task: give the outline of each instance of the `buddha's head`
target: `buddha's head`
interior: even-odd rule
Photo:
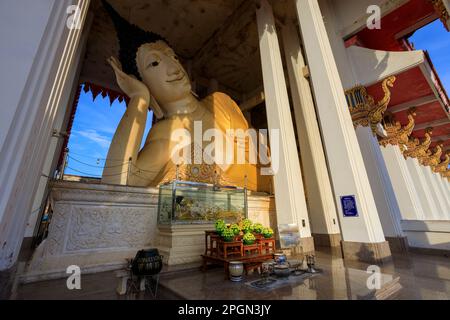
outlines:
[[[137,69],[142,80],[149,89],[151,93],[163,108],[165,104],[182,99],[186,96],[191,94],[191,87],[190,80],[186,72],[172,48],[168,46],[166,42],[160,40],[152,43],[145,43],[138,48],[136,56],[136,61]]]
[[[112,6],[104,0],[102,0],[104,6],[111,17],[115,27],[119,41],[120,46],[119,51],[119,59],[122,65],[123,71],[128,74],[133,75],[144,83],[148,87],[150,92],[158,102],[162,108],[168,103],[180,100],[191,94],[191,86],[189,78],[185,70],[179,61],[177,56],[166,40],[158,34],[143,30],[135,25],[131,24],[118,14]]]

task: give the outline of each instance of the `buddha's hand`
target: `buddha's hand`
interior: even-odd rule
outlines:
[[[149,91],[146,85],[131,75],[129,75],[122,71],[122,67],[120,62],[114,57],[109,57],[111,58],[106,59],[113,69],[115,73],[116,79],[119,86],[128,97],[133,98],[140,98],[144,100],[148,106],[150,100],[150,96]]]

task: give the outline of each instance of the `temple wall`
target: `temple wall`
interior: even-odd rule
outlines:
[[[402,220],[401,223],[403,230],[407,236],[409,245],[412,249],[420,252],[437,253],[442,252],[448,255],[450,248],[450,221],[422,220]]]
[[[125,266],[127,258],[133,258],[138,250],[153,247],[159,248],[161,253],[173,264],[200,262],[200,256],[204,251],[204,229],[213,229],[212,225],[189,226],[177,225],[173,231],[157,224],[158,189],[83,183],[79,182],[57,181],[51,185],[51,198],[53,210],[48,236],[35,251],[21,280],[26,283],[46,279],[66,277],[66,268],[71,265],[80,266],[82,274],[118,269]],[[276,226],[273,197],[250,195],[248,201],[250,218],[273,228]]]

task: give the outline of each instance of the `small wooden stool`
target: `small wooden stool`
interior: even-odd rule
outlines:
[[[256,240],[258,241],[261,247],[261,252],[264,253],[274,253],[276,249],[275,246],[275,239],[273,238],[261,238]]]
[[[250,253],[250,254],[254,253],[259,254],[261,254],[261,247],[259,243],[257,242],[251,245],[244,245],[243,248],[244,254]]]
[[[206,232],[205,230],[205,255],[212,254],[210,255],[217,254],[217,242],[221,236],[217,235],[216,231],[211,231],[207,230]]]
[[[262,262],[252,262],[248,263],[244,263],[244,267],[245,273],[247,276],[249,271],[253,271],[254,272],[255,268],[259,274],[261,274],[261,270]]]
[[[243,256],[243,245],[241,241],[226,242],[224,241],[219,241],[217,242],[218,248],[218,252],[220,256],[221,253],[226,260],[229,256],[239,255],[237,256]]]

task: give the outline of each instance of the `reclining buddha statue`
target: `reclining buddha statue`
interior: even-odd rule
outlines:
[[[130,99],[126,110],[114,134],[108,153],[101,183],[152,187],[175,179],[218,184],[227,186],[246,187],[250,190],[270,191],[271,176],[260,175],[260,167],[249,160],[249,151],[251,140],[246,137],[244,143],[235,137],[227,137],[228,130],[247,130],[249,126],[239,107],[227,94],[216,92],[199,101],[192,92],[190,79],[173,50],[162,37],[152,32],[145,31],[129,23],[117,13],[111,5],[104,1],[102,2],[112,19],[119,39],[119,59],[112,57],[107,60],[114,70],[118,86]],[[210,143],[202,137],[199,144],[194,135],[200,133],[201,137],[209,129],[218,131],[231,140],[234,161],[221,164],[213,163],[204,157],[199,162],[195,157],[202,154]],[[141,145],[144,134],[149,106],[154,111],[154,115],[161,119],[152,126],[141,150]],[[188,160],[180,163],[174,161],[174,152],[182,150],[189,154]],[[245,155],[245,162],[235,161],[240,151]],[[180,141],[190,141],[180,149]],[[223,149],[218,148],[213,152],[220,153]],[[172,138],[175,131],[177,139]]]

